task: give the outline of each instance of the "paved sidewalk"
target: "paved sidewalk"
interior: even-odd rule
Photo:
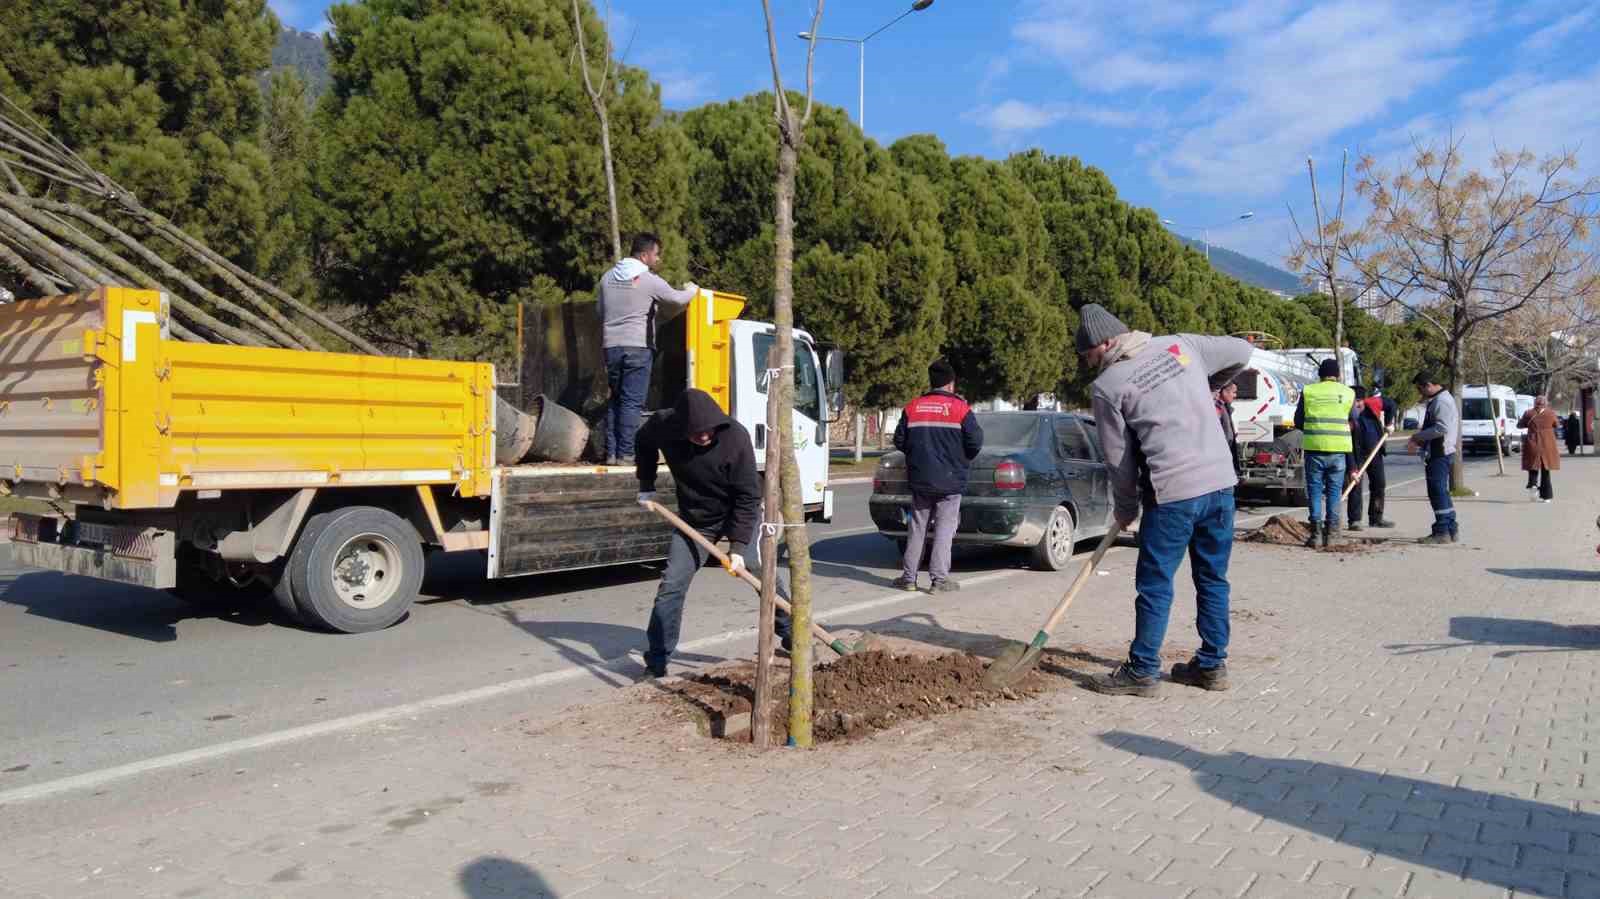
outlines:
[[[1073,687],[1039,699],[917,723],[849,745],[761,754],[654,727],[645,686],[601,706],[552,717],[521,696],[338,737],[331,761],[297,762],[293,752],[239,757],[0,809],[0,896],[855,897],[1353,897],[1600,896],[1600,759],[1590,753],[1600,729],[1594,686],[1600,667],[1597,462],[1565,459],[1554,506],[1527,502],[1519,476],[1476,478],[1481,498],[1459,504],[1465,543],[1452,547],[1389,546],[1358,556],[1244,545],[1234,552],[1234,691],[1215,695],[1168,684],[1160,699],[1106,698]],[[942,645],[977,645],[1031,632],[1072,571],[944,597],[890,620],[853,623]],[[1122,654],[1131,631],[1132,552],[1121,551],[1075,606],[1057,642],[1079,644],[1109,658]],[[1429,513],[1415,483],[1389,504],[1404,537],[1426,533]],[[1192,590],[1181,590],[1167,648],[1194,647]]]

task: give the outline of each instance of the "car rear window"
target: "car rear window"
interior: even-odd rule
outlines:
[[[984,448],[1005,447],[1032,447],[1040,418],[1031,414],[1001,413],[976,413],[977,422],[984,432]]]

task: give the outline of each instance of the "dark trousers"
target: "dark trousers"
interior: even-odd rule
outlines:
[[[1433,535],[1458,535],[1458,525],[1450,490],[1450,475],[1454,460],[1454,453],[1430,455],[1425,460],[1426,483],[1429,501],[1435,516]]]
[[[649,389],[653,359],[651,351],[643,347],[607,347],[604,351],[608,380],[611,392],[606,425],[606,452],[609,459],[618,460],[634,455],[635,439]]]
[[[1385,507],[1386,477],[1384,454],[1375,456],[1360,480],[1356,482],[1349,495],[1347,509],[1349,522],[1358,523],[1362,520],[1363,496],[1364,489],[1369,492],[1371,499],[1367,507],[1367,519],[1369,524],[1375,524],[1382,520]],[[1359,460],[1351,470],[1352,474],[1360,465]]]
[[[1527,472],[1528,476],[1527,488],[1531,489],[1537,486],[1539,490],[1539,497],[1546,500],[1553,499],[1553,493],[1551,481],[1550,470],[1546,468],[1541,468],[1537,470]]]
[[[697,543],[681,533],[674,530],[667,563],[654,603],[647,630],[648,646],[645,656],[646,665],[653,670],[662,670],[679,642],[683,612],[687,591],[695,576],[706,563],[709,554]],[[779,608],[775,618],[775,634],[786,643],[791,639],[790,617]],[[758,542],[748,545],[746,562],[759,578],[760,565]],[[790,596],[781,575],[777,588],[779,595],[787,600]],[[708,540],[715,541],[720,536],[716,530],[701,530]]]

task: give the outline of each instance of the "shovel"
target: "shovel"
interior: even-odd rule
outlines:
[[[656,513],[707,551],[732,573],[731,560],[720,548],[670,510],[658,503],[652,501],[644,504],[646,508]],[[811,632],[841,657],[870,648],[868,644],[875,640],[870,635],[854,645],[848,645],[831,635],[814,621],[811,626]],[[741,570],[737,575],[760,594],[762,582],[747,570]],[[782,596],[774,596],[776,607],[792,615],[791,605]]]
[[[1069,606],[1086,583],[1123,529],[1114,522],[1089,559],[1029,644],[1012,641],[987,669],[983,681],[985,688],[998,689],[1007,686],[1036,666],[1052,632],[1065,614]]]

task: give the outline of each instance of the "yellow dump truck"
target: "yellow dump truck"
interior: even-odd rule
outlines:
[[[497,384],[492,364],[197,344],[167,338],[168,300],[161,292],[109,287],[92,292],[0,305],[0,493],[54,504],[60,515],[13,515],[8,523],[15,563],[169,591],[199,601],[270,595],[285,612],[309,626],[351,634],[384,628],[401,619],[419,592],[426,549],[483,552],[487,577],[498,578],[665,558],[669,532],[633,502],[637,485],[631,469],[594,464],[496,464]],[[766,357],[775,341],[772,325],[737,319],[745,304],[740,297],[703,290],[661,335],[653,408],[664,408],[688,385],[707,390],[765,446]],[[604,392],[596,323],[563,307],[548,311],[528,336],[534,362],[523,367],[518,405],[546,408],[539,425],[559,412],[574,420]],[[832,494],[827,485],[827,421],[837,402],[843,359],[834,351],[821,358],[809,334],[796,332],[796,444],[809,515],[831,518]]]

